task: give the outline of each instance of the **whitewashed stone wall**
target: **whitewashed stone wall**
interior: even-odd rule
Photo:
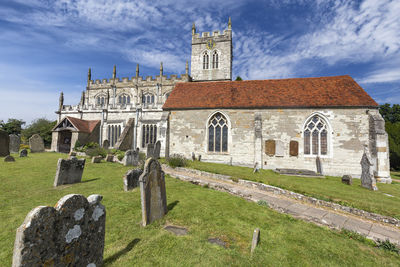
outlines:
[[[346,109],[266,109],[262,110],[236,109],[225,109],[217,110],[211,109],[174,111],[170,111],[169,154],[179,153],[190,159],[192,151],[201,156],[202,160],[213,162],[228,163],[232,161],[233,165],[253,166],[256,158],[262,158],[261,167],[266,169],[285,168],[292,168],[316,170],[316,157],[304,155],[303,127],[307,119],[314,114],[318,114],[327,120],[330,128],[328,138],[328,155],[320,155],[323,166],[324,174],[338,176],[345,174],[349,174],[355,177],[360,177],[361,171],[360,161],[363,153],[363,146],[369,144],[369,115],[378,113],[376,109],[370,110],[363,108],[350,108]],[[207,151],[207,123],[209,118],[218,111],[225,115],[229,121],[228,153],[212,153]],[[284,147],[283,157],[265,155],[265,141],[270,139],[283,141]],[[256,146],[255,125],[255,114],[261,115],[262,132],[261,155],[256,157],[255,151],[260,151]],[[299,145],[299,156],[289,156],[289,144],[291,140],[298,141]]]

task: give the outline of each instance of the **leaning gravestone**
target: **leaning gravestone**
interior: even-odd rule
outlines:
[[[22,149],[20,152],[20,157],[27,157],[28,153],[27,149]]]
[[[110,145],[109,141],[107,139],[103,141],[103,146],[101,146],[105,149],[108,149]]]
[[[147,225],[158,219],[162,218],[167,212],[167,206],[164,171],[163,173],[160,163],[156,159],[150,158],[146,160],[143,172],[139,179],[141,194],[142,218],[142,222],[143,226]]]
[[[323,170],[322,168],[322,164],[321,160],[319,156],[317,156],[316,159],[316,166],[317,172],[318,174],[322,174]]]
[[[35,134],[30,138],[29,139],[29,144],[31,151],[31,153],[40,152],[44,152],[44,144],[43,140],[39,134]]]
[[[159,141],[157,141],[154,147],[153,153],[152,157],[155,159],[159,159],[160,158],[161,142]]]
[[[41,206],[35,208],[28,214],[23,223],[17,230],[14,248],[12,267],[27,266],[101,266],[103,262],[106,211],[104,206],[100,202],[103,196],[97,195],[91,195],[86,199],[83,195],[71,194],[65,196],[58,201],[55,207]]]
[[[85,159],[78,159],[75,157],[70,158],[72,159],[59,159],[58,161],[57,170],[54,182],[54,187],[65,184],[69,184],[76,183],[80,182],[82,178],[82,174],[84,169],[85,163]]]
[[[146,157],[146,158],[156,158],[154,157],[153,157],[154,149],[154,144],[147,144]]]
[[[10,140],[9,147],[10,153],[18,153],[20,147],[21,141],[19,136],[14,134],[12,134],[8,136]]]
[[[348,185],[352,185],[352,176],[350,175],[343,175],[341,180],[342,182],[343,183]]]
[[[362,174],[361,175],[361,185],[366,188],[375,191],[379,190],[378,189],[376,185],[376,179],[374,178],[373,169],[373,164],[371,158],[370,158],[368,150],[366,148],[363,155],[360,163],[361,163]]]
[[[122,161],[124,166],[137,166],[139,163],[139,148],[136,148],[136,150],[127,150],[125,153],[125,155]]]
[[[14,156],[13,158],[11,155],[8,155],[4,158],[4,162],[15,162]]]
[[[8,133],[2,130],[0,130],[0,156],[2,157],[6,156],[10,154],[9,149],[9,142],[10,142]]]
[[[251,253],[253,253],[258,244],[260,240],[260,229],[258,228],[256,228],[253,233],[253,235],[251,247]]]
[[[139,186],[139,178],[143,172],[142,170],[138,169],[134,169],[128,171],[123,178],[124,190],[125,191],[129,191]]]

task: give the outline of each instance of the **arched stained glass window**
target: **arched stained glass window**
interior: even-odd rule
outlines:
[[[212,61],[213,59],[212,64],[212,66],[214,69],[218,68],[218,63],[219,59],[218,58],[219,56],[217,51],[214,51],[213,54]]]
[[[203,69],[209,69],[209,56],[207,52],[204,52],[203,57]]]
[[[305,126],[304,133],[304,155],[328,155],[328,128],[327,124],[324,119],[317,115],[315,115],[308,120]]]
[[[211,117],[208,123],[208,151],[213,152],[227,152],[228,150],[228,127],[227,120],[220,112],[217,113]]]

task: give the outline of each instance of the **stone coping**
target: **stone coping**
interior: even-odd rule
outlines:
[[[384,223],[390,224],[395,226],[400,227],[400,220],[395,218],[374,213],[351,207],[345,206],[335,203],[318,199],[313,197],[310,197],[274,186],[268,185],[262,183],[239,179],[237,181],[230,176],[218,174],[211,173],[194,169],[184,168],[180,167],[176,167],[174,170],[187,172],[195,174],[200,176],[204,176],[212,178],[229,182],[235,182],[246,187],[274,193],[274,194],[281,195],[308,203],[318,206],[330,208],[337,211],[341,211],[352,214],[371,220]],[[163,163],[162,167],[168,169],[174,169]]]

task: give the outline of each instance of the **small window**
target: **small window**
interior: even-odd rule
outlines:
[[[212,64],[213,69],[217,69],[218,67],[218,53],[219,52],[215,51],[213,53],[212,61],[213,59]]]
[[[203,69],[209,69],[209,56],[207,52],[204,52],[203,57]]]

